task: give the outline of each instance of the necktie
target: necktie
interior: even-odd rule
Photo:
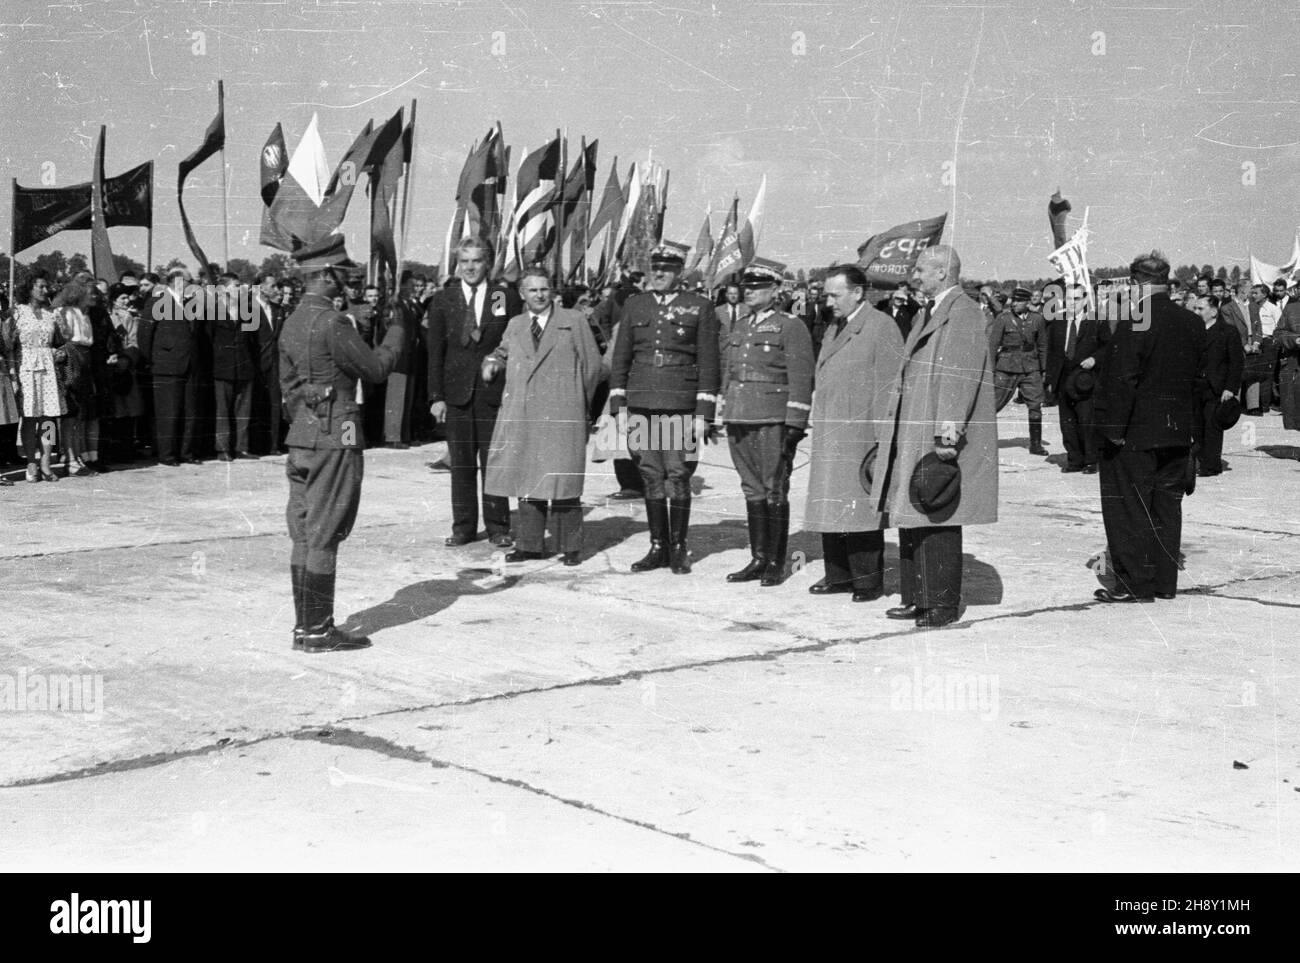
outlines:
[[[468,326],[469,335],[470,339],[477,343],[481,338],[481,332],[479,328],[479,313],[477,309],[477,293],[478,285],[470,285],[470,293],[467,304]]]
[[[1077,318],[1070,318],[1069,323],[1065,351],[1067,358],[1072,360],[1075,349],[1077,345],[1078,325]]]
[[[730,319],[733,324],[737,319],[737,306],[733,305],[730,305]]]
[[[533,315],[530,326],[530,330],[534,348],[538,347],[542,336],[543,330],[536,315]]]

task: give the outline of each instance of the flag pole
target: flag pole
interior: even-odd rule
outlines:
[[[16,177],[11,179],[11,240],[9,256],[10,263],[9,271],[8,301],[11,307],[14,303],[15,291],[14,287],[15,281],[16,252],[15,248],[16,236],[16,198],[17,186]]]
[[[222,214],[223,220],[223,249],[224,261],[226,270],[230,271],[229,235],[228,197],[224,126],[224,90],[223,81],[218,79],[218,97],[219,105],[218,112],[222,119],[223,130],[222,145],[220,150],[221,156]],[[202,265],[203,270],[207,271],[207,265]]]
[[[560,143],[560,156],[559,167],[556,173],[556,186],[559,196],[559,202],[556,206],[556,233],[554,257],[554,277],[557,288],[563,284],[561,249],[564,224],[564,187],[567,174],[567,135],[557,128],[557,138]]]
[[[411,156],[404,172],[403,189],[399,219],[397,262],[397,274],[400,279],[406,257],[407,237],[410,209],[408,205],[411,191],[411,184],[415,161],[415,121],[417,101],[413,98],[411,102],[410,118],[409,123],[411,131]]]
[[[150,200],[149,209],[149,222],[147,226],[147,239],[145,273],[153,271],[152,259],[153,255],[153,209],[154,187],[154,161],[149,161],[149,196]]]

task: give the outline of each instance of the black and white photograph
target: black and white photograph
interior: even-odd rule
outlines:
[[[1300,59],[1300,19],[1281,1],[1002,0],[995,2],[428,0],[0,0],[0,224],[0,581],[0,871],[33,874],[666,873],[1275,874],[1300,868]],[[1246,887],[1128,886],[1101,891],[1089,925],[1111,933],[1241,936],[1251,931]],[[108,913],[113,892],[71,888],[35,924],[53,934],[148,933],[139,913]]]

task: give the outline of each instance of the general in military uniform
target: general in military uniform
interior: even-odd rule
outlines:
[[[782,277],[778,266],[752,264],[742,277],[748,313],[733,324],[725,354],[722,389],[729,447],[745,495],[752,560],[743,568],[726,576],[729,582],[742,582],[760,579],[763,586],[775,586],[783,582],[789,523],[789,489],[792,461],[799,441],[805,436],[811,406],[814,358],[811,334],[802,319],[774,309],[773,300]]]
[[[706,441],[715,412],[719,379],[719,335],[714,307],[708,299],[678,287],[688,247],[664,241],[651,254],[651,291],[633,295],[625,303],[612,360],[610,411],[616,418],[625,406],[629,412],[628,448],[639,458],[651,538],[650,553],[631,567],[636,573],[668,566],[678,575],[691,571],[687,544],[691,496],[690,480],[695,470],[699,444]]]
[[[369,639],[341,632],[333,622],[337,546],[350,535],[360,502],[365,441],[360,407],[355,400],[358,379],[373,383],[383,382],[395,366],[408,336],[399,324],[391,322],[381,346],[369,349],[346,315],[334,309],[332,300],[342,289],[341,269],[352,266],[340,235],[331,235],[293,254],[309,280],[306,294],[286,321],[279,341],[281,390],[292,423],[286,440],[289,450],[285,468],[290,487],[286,517],[292,543],[291,568],[296,618],[293,648],[313,653],[369,647]]]
[[[989,349],[994,368],[996,409],[1000,412],[1019,389],[1028,406],[1030,453],[1036,455],[1048,455],[1042,443],[1042,407],[1044,399],[1043,379],[1047,368],[1048,337],[1042,315],[1029,309],[1030,293],[1026,288],[1018,287],[1013,290],[1009,309],[999,312],[989,328]]]

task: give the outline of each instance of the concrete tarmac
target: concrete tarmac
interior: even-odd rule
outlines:
[[[647,546],[642,506],[604,498],[615,486],[609,464],[588,466],[584,564],[568,569],[556,559],[505,566],[485,541],[449,550],[449,477],[424,467],[442,447],[368,453],[359,524],[339,555],[338,618],[375,640],[366,652],[311,656],[292,652],[283,459],[135,470],[0,490],[0,726],[0,866],[11,869],[596,870],[1293,870],[1300,866],[1300,709],[1297,656],[1300,436],[1282,431],[1278,415],[1244,419],[1225,439],[1231,471],[1203,480],[1185,504],[1185,567],[1177,599],[1140,607],[1098,604],[1087,559],[1104,546],[1096,476],[1059,473],[1061,459],[1029,456],[1023,406],[1010,405],[1000,418],[1000,523],[965,529],[965,611],[959,625],[927,632],[883,617],[898,595],[865,605],[806,593],[821,572],[819,537],[799,531],[808,469],[801,449],[792,487],[794,573],[781,588],[724,582],[748,558],[742,494],[724,444],[705,450],[697,476],[691,576],[627,571]],[[897,593],[896,533],[889,533],[887,590]],[[1054,411],[1047,413],[1049,450],[1061,452]],[[76,711],[47,708],[77,692]]]

